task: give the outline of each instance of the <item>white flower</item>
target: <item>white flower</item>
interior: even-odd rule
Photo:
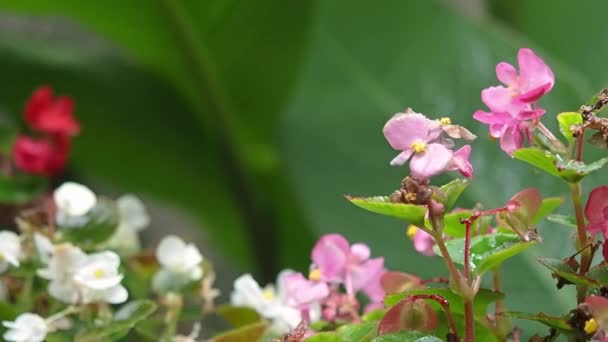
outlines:
[[[162,239],[156,251],[156,257],[162,268],[163,268],[174,273],[184,274],[188,274],[192,280],[199,280],[202,276],[202,269],[199,264],[203,261],[203,258],[197,247],[193,243],[187,244],[177,236],[169,235]]]
[[[19,260],[21,253],[21,245],[20,240],[18,235],[13,232],[9,231],[0,231],[0,273],[1,273],[8,269],[9,265],[16,267],[20,266]]]
[[[34,243],[35,247],[40,259],[44,264],[48,264],[53,252],[54,247],[50,239],[45,236],[35,232],[34,237]]]
[[[123,276],[117,272],[120,264],[120,257],[115,253],[111,251],[102,252],[88,255],[85,262],[81,265],[73,277],[74,281],[81,288],[81,303],[85,304],[89,303],[102,301],[113,304],[118,304],[126,301],[128,297],[127,289],[121,285]]]
[[[72,304],[86,304],[94,302],[105,302],[116,304],[126,301],[128,294],[125,288],[120,284],[123,277],[117,272],[120,264],[120,258],[116,253],[108,251],[88,255],[78,248],[70,244],[63,244],[54,246],[47,268],[38,270],[38,276],[49,280],[48,292],[53,297],[61,301]]]
[[[25,313],[18,316],[14,322],[6,321],[3,322],[4,327],[8,328],[8,329],[3,336],[6,341],[21,342],[43,342],[48,331],[47,324],[43,318],[38,315],[30,313]]]
[[[281,291],[277,292],[273,285],[268,285],[262,289],[250,274],[245,274],[236,279],[234,283],[234,290],[231,295],[231,304],[235,306],[243,306],[252,308],[256,311],[263,317],[272,321],[272,325],[271,329],[274,334],[282,334],[288,332],[292,329],[296,328],[301,321],[301,312],[295,308],[285,305]],[[282,276],[283,272],[279,276],[279,281]]]
[[[110,248],[128,254],[136,252],[140,249],[140,245],[138,233],[149,225],[150,219],[143,202],[137,197],[131,194],[127,194],[117,198],[116,203],[119,211],[120,219],[118,227],[112,237],[107,241],[105,245]]]
[[[85,215],[96,205],[97,201],[96,195],[86,186],[72,182],[65,182],[60,187],[55,190],[53,195],[55,203],[57,207],[56,221],[61,226],[71,227],[80,225],[86,222],[86,218]]]

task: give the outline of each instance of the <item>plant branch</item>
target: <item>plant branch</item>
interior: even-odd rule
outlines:
[[[455,336],[457,341],[461,341],[460,340],[457,329],[450,310],[449,303],[445,298],[439,295],[423,294],[418,295],[413,295],[407,298],[413,302],[420,299],[428,299],[436,301],[442,308],[445,314],[447,319],[450,332]]]
[[[583,247],[588,245],[587,233],[585,227],[585,220],[581,200],[581,184],[580,183],[570,184],[571,196],[575,214],[577,226],[577,249],[581,249],[581,265],[579,271],[579,275],[584,276],[589,270],[591,262],[591,250]],[[577,301],[579,304],[583,302],[585,298],[587,287],[583,285],[577,285]]]

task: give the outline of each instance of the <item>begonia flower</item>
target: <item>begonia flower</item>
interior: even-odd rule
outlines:
[[[57,207],[56,218],[57,223],[61,226],[68,227],[73,227],[82,225],[87,222],[86,214],[90,212],[97,203],[97,198],[94,192],[84,185],[73,182],[65,182],[53,192],[53,197],[56,207]]]
[[[12,342],[43,342],[45,339],[49,329],[45,320],[37,314],[29,313],[22,313],[13,321],[3,321],[2,323],[4,327],[9,328],[3,335],[4,340]]]
[[[123,277],[119,272],[120,258],[115,252],[110,251],[106,251],[89,255],[79,267],[73,276],[75,283],[79,286],[80,292],[80,302],[84,304],[99,302],[104,302],[112,304],[117,304],[125,302],[128,297],[128,293],[125,287],[121,285]]]
[[[595,234],[600,233],[604,235],[605,237],[608,236],[608,186],[604,185],[596,188],[590,192],[585,209],[585,213],[588,223],[586,229],[591,233]]]
[[[310,280],[305,277],[300,273],[292,272],[283,277],[282,284],[284,291],[284,298],[285,304],[291,307],[308,309],[311,304],[318,303],[324,299],[329,295],[329,289],[326,283]]]
[[[46,85],[37,89],[32,95],[25,107],[25,119],[29,126],[34,130],[47,133],[67,135],[74,135],[78,133],[80,129],[80,123],[73,117],[74,105],[73,100],[66,96],[61,96],[53,99],[52,89]]]
[[[465,145],[458,149],[457,151],[453,152],[453,156],[449,165],[448,166],[447,170],[457,170],[464,176],[470,179],[473,177],[474,170],[472,165],[469,161],[471,150],[471,145]]]
[[[409,225],[407,233],[408,237],[413,240],[414,249],[421,254],[427,256],[434,256],[435,254],[433,248],[435,244],[435,240],[430,234],[419,228],[413,225]]]
[[[67,162],[70,144],[69,138],[62,136],[35,138],[23,135],[18,135],[12,149],[12,156],[15,163],[18,168],[28,173],[36,175],[49,176],[55,175],[64,169]]]
[[[141,200],[136,196],[131,194],[120,196],[116,201],[119,213],[119,224],[116,231],[104,245],[121,253],[130,254],[140,250],[140,245],[139,232],[146,228],[150,224],[150,219],[145,206]]]
[[[197,247],[191,243],[187,244],[177,236],[170,235],[163,238],[156,249],[156,258],[161,266],[160,270],[156,272],[152,281],[152,285],[155,290],[159,292],[165,292],[172,290],[179,289],[188,284],[194,281],[200,280],[203,276],[203,270],[202,265],[203,257]]]
[[[6,271],[10,266],[14,267],[18,267],[20,265],[21,249],[21,244],[19,236],[15,233],[11,231],[0,231],[0,273]]]
[[[370,258],[370,251],[368,246],[364,244],[358,243],[351,245],[342,235],[336,234],[328,234],[321,237],[313,248],[312,255],[313,264],[318,268],[320,280],[332,283],[339,283],[344,284],[347,292],[352,295],[366,287],[378,274],[384,270],[384,259],[380,257],[378,258]]]

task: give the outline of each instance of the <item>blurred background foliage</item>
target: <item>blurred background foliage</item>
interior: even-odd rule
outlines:
[[[386,256],[388,267],[431,277],[445,274],[439,259],[416,255],[406,237],[403,223],[358,210],[341,197],[345,194],[364,195],[387,194],[396,189],[407,170],[388,167],[394,153],[381,135],[382,124],[394,113],[410,107],[433,116],[450,116],[454,122],[470,127],[481,138],[474,142],[472,160],[477,172],[460,205],[469,207],[480,201],[487,207],[499,205],[523,187],[538,186],[544,195],[567,194],[565,183],[545,177],[501,152],[487,137],[487,128],[471,120],[472,112],[481,108],[480,89],[496,84],[494,65],[504,59],[514,64],[519,47],[531,47],[549,63],[556,75],[556,88],[540,104],[549,110],[544,122],[555,129],[554,115],[563,111],[574,111],[606,83],[608,49],[604,16],[608,3],[602,0],[573,3],[567,0],[543,1],[470,0],[448,1],[385,0],[378,2],[337,0],[327,1],[133,0],[129,1],[23,0],[0,0],[0,109],[18,118],[29,94],[37,85],[46,84],[75,98],[84,129],[76,141],[70,172],[178,206],[194,217],[225,265],[237,271],[252,270],[264,281],[270,281],[281,267],[307,269],[313,238],[328,232],[341,232],[351,240],[368,242],[375,253]],[[551,277],[534,261],[537,255],[563,257],[572,247],[570,230],[545,223],[540,228],[544,243],[505,265],[503,275],[509,309],[561,314],[573,306],[573,295],[557,291]],[[585,191],[607,178],[604,170],[587,179]],[[568,202],[560,210],[571,211]]]

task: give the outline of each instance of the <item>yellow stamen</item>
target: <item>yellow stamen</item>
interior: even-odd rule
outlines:
[[[417,227],[413,225],[409,225],[408,229],[407,230],[407,236],[411,239],[413,239],[418,229]]]
[[[273,289],[264,289],[262,295],[263,293],[263,297],[267,300],[273,300],[275,296]]]
[[[425,143],[421,141],[416,141],[412,143],[410,147],[416,153],[420,153],[425,152],[427,146],[426,143]]]
[[[94,271],[94,277],[98,279],[103,278],[105,275],[105,271],[102,269],[98,269]]]
[[[318,281],[321,280],[321,273],[320,269],[316,268],[312,270],[311,270],[309,274],[309,279],[314,281]]]
[[[442,126],[449,125],[451,124],[451,119],[448,117],[443,117],[439,119],[439,121]]]
[[[591,319],[585,322],[584,330],[588,335],[592,335],[593,334],[597,331],[598,327],[598,324],[596,320],[592,318]]]
[[[417,198],[417,194],[412,192],[407,192],[404,196],[405,200],[409,202],[412,202],[416,200]]]

